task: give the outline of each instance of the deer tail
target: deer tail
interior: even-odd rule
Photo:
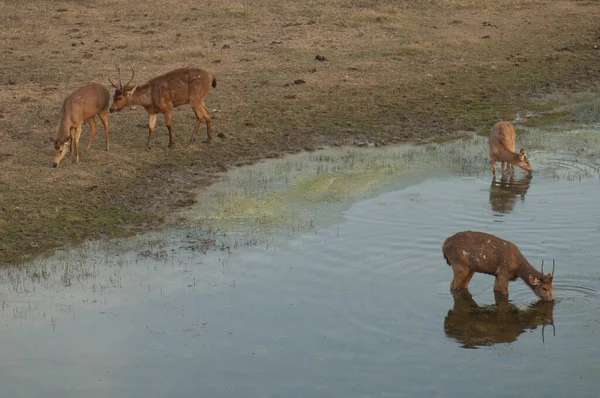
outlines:
[[[215,77],[213,75],[212,80],[212,87],[215,88],[216,88],[217,84],[217,81]]]
[[[446,255],[445,254],[444,252],[444,258],[448,265],[451,266],[451,265]]]

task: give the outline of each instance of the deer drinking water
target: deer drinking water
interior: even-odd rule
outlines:
[[[508,168],[514,169],[514,164],[531,174],[532,168],[524,152],[522,147],[518,153],[515,152],[516,132],[514,127],[510,122],[502,121],[494,125],[491,129],[488,142],[489,144],[489,154],[493,169],[494,177],[496,174],[496,162],[500,161],[502,174]]]
[[[509,281],[514,281],[519,276],[533,291],[538,297],[545,301],[554,301],[553,290],[554,261],[552,274],[543,275],[543,260],[541,272],[534,268],[522,254],[515,244],[487,233],[470,231],[463,231],[455,234],[446,239],[442,247],[444,257],[446,261],[452,268],[454,276],[450,289],[466,289],[475,272],[483,273],[496,276],[494,291],[508,296]]]
[[[203,118],[207,121],[207,141],[212,141],[212,125],[210,113],[203,100],[217,84],[216,79],[207,71],[197,68],[183,68],[174,70],[152,79],[140,86],[136,85],[130,86],[135,74],[132,67],[132,78],[124,87],[120,80],[120,71],[118,67],[119,75],[119,88],[108,79],[116,90],[110,112],[118,111],[134,105],[142,105],[149,115],[149,134],[146,148],[149,152],[151,139],[155,128],[158,113],[164,114],[165,120],[169,133],[169,147],[173,147],[174,141],[172,119],[173,108],[189,103],[193,110],[196,117],[196,124],[190,140],[190,144],[194,142],[196,134]]]
[[[61,116],[57,138],[53,140],[55,152],[53,167],[57,167],[65,155],[68,148],[72,156],[75,149],[75,163],[79,158],[79,140],[81,135],[83,122],[87,121],[91,128],[91,133],[87,147],[88,152],[91,148],[94,137],[97,131],[97,125],[95,121],[95,115],[99,116],[105,130],[106,142],[106,150],[109,150],[109,141],[107,115],[110,102],[110,94],[107,88],[100,84],[96,83],[91,83],[75,90],[64,100],[61,111]]]

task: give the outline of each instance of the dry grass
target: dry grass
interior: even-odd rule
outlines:
[[[0,1],[0,217],[0,263],[19,261],[53,247],[90,238],[125,235],[162,224],[173,208],[193,202],[189,189],[210,182],[214,173],[232,165],[252,162],[272,152],[291,152],[326,144],[352,144],[371,140],[391,143],[444,138],[461,129],[481,129],[513,114],[543,92],[593,90],[599,75],[599,8],[595,2],[573,1],[462,0],[420,1],[363,0],[277,1],[108,1]],[[168,151],[166,128],[160,119],[150,155],[144,152],[147,116],[141,108],[110,115],[111,151],[104,153],[101,130],[90,153],[84,151],[77,166],[65,160],[57,170],[51,169],[52,148],[47,139],[55,135],[61,99],[89,80],[108,84],[107,77],[115,77],[114,61],[124,66],[130,61],[136,69],[136,83],[183,65],[201,66],[218,78],[218,88],[206,98],[213,113],[215,132],[227,135],[213,144],[186,145],[195,120],[189,107],[182,107],[174,115],[176,147]],[[323,55],[328,61],[318,62],[315,55]],[[82,139],[86,143],[89,132],[85,127]]]

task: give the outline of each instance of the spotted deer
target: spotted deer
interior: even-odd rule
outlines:
[[[94,117],[98,115],[104,127],[106,140],[106,150],[110,150],[107,117],[110,101],[110,94],[107,88],[100,84],[96,83],[91,83],[73,91],[64,101],[61,110],[61,116],[58,131],[57,138],[53,140],[55,152],[53,167],[57,167],[65,155],[68,149],[72,156],[74,150],[75,154],[74,162],[78,162],[79,158],[79,140],[81,135],[83,122],[88,122],[91,128],[91,132],[87,147],[88,152],[89,151],[97,131],[97,125]]]
[[[149,115],[149,132],[146,151],[150,151],[150,144],[155,127],[158,113],[163,113],[169,134],[169,147],[174,146],[174,139],[172,121],[172,114],[175,107],[190,103],[196,117],[196,124],[190,140],[190,145],[194,142],[196,133],[199,129],[202,119],[206,119],[208,142],[212,141],[212,125],[210,112],[204,103],[205,97],[216,87],[217,81],[211,73],[198,68],[186,68],[176,69],[152,79],[142,85],[130,85],[136,75],[132,67],[132,78],[123,86],[120,79],[120,71],[117,66],[119,77],[119,87],[109,80],[115,90],[113,101],[110,112],[120,111],[127,107],[138,105],[142,105]]]
[[[442,249],[445,260],[452,268],[454,276],[450,289],[467,289],[470,281],[476,272],[492,275],[496,277],[494,287],[494,291],[508,296],[509,290],[509,281],[514,281],[519,277],[526,283],[539,298],[545,301],[554,301],[553,290],[554,260],[552,274],[543,275],[543,260],[541,272],[534,268],[523,255],[515,244],[487,233],[470,231],[463,231],[448,237],[443,244]]]
[[[522,147],[518,153],[515,152],[516,132],[514,127],[510,122],[502,121],[494,125],[491,130],[489,136],[489,154],[494,176],[496,175],[496,162],[501,162],[502,174],[508,168],[514,169],[515,165],[530,173],[532,172],[532,168],[524,152]]]

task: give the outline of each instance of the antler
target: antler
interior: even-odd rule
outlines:
[[[126,87],[128,87],[130,83],[134,80],[135,74],[134,70],[131,64],[132,63],[129,63],[130,69],[131,67],[132,75],[132,76],[130,80],[129,80],[125,86]]]
[[[544,334],[545,327],[546,325],[544,322],[542,325],[542,342],[545,343]],[[550,323],[549,323],[553,328],[553,336],[555,336],[555,326],[553,321]]]
[[[555,261],[553,258],[553,264],[552,277],[553,277],[555,269]]]
[[[542,261],[541,267],[541,271],[542,275],[544,275],[543,271],[544,261],[543,259]]]
[[[120,74],[120,69],[116,63],[115,62],[115,67],[116,67],[118,72],[119,82],[120,87],[117,87],[108,77],[108,79],[111,84],[115,89],[122,90],[123,88],[121,81]]]

